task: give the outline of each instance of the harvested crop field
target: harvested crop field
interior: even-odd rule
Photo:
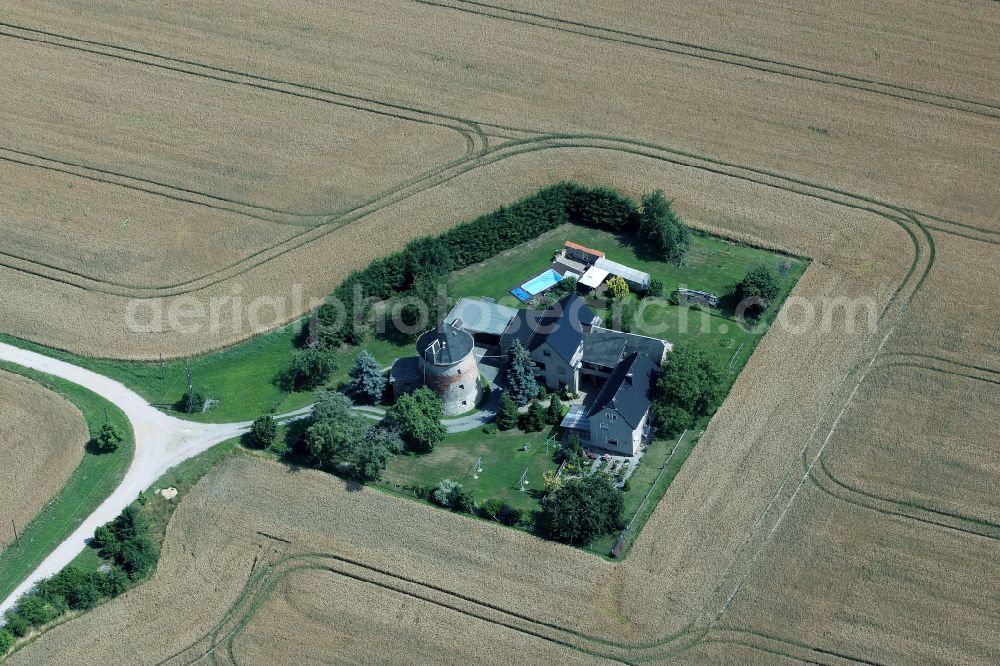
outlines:
[[[0,552],[14,542],[11,520],[22,530],[65,484],[82,458],[89,435],[83,416],[68,400],[28,379],[0,370],[0,456],[4,462],[0,467],[0,506],[3,510],[0,532]]]

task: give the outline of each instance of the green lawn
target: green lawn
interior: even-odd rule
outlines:
[[[80,410],[85,419],[92,438],[96,437],[105,421],[105,417],[125,435],[125,441],[113,453],[96,453],[88,447],[75,471],[60,492],[48,503],[28,526],[20,530],[20,546],[11,544],[0,555],[0,598],[5,598],[61,542],[68,537],[99,504],[117,487],[131,463],[134,451],[134,440],[131,427],[124,413],[111,403],[86,389],[56,377],[0,361],[0,368],[25,376],[64,396]]]
[[[305,406],[312,401],[312,391],[288,392],[279,387],[278,377],[289,367],[302,324],[298,322],[268,334],[259,336],[222,351],[184,361],[168,361],[163,364],[94,359],[44,347],[6,335],[0,335],[0,341],[55,357],[102,374],[121,382],[170,414],[195,421],[220,423],[250,420],[264,413],[282,413]],[[189,366],[196,387],[220,403],[203,414],[189,415],[177,412],[171,407],[181,399],[187,386],[187,370]],[[365,347],[384,365],[389,365],[397,357],[414,353],[410,346],[401,347],[383,339],[372,339]],[[338,353],[338,368],[328,384],[333,387],[346,380],[348,372],[360,347],[346,347]]]
[[[528,433],[518,430],[486,434],[480,429],[448,435],[429,455],[403,454],[392,459],[379,485],[395,490],[402,490],[416,486],[433,487],[446,478],[460,483],[471,491],[478,503],[495,496],[515,507],[529,511],[537,509],[542,483],[542,472],[558,469],[558,465],[554,460],[555,449],[551,443],[547,451],[544,444],[554,433],[548,428],[542,432]],[[526,492],[520,492],[518,481],[526,469],[528,482]],[[474,480],[472,473],[473,464],[482,456],[482,470]],[[529,451],[521,450],[526,443]]]
[[[457,272],[452,277],[450,289],[451,295],[475,297],[487,296],[512,307],[525,307],[506,290],[524,282],[548,267],[554,254],[567,239],[605,252],[608,259],[640,269],[663,282],[665,296],[679,287],[708,291],[722,297],[757,263],[766,263],[785,273],[781,292],[767,314],[773,316],[808,265],[805,260],[734,243],[706,234],[692,233],[690,247],[681,266],[640,257],[626,240],[608,231],[573,225],[564,225],[499,256]],[[733,377],[741,369],[764,333],[750,332],[726,312],[671,305],[664,299],[637,300],[639,306],[635,332],[679,344],[689,344],[702,349],[726,366],[733,360]],[[610,325],[612,315],[601,302],[593,302],[594,310]],[[742,343],[744,346],[737,359],[732,359]]]

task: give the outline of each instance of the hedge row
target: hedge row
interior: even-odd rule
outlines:
[[[321,325],[320,342],[325,345],[359,344],[365,337],[357,321],[343,321],[332,302],[343,304],[352,313],[358,286],[362,299],[382,300],[408,293],[431,295],[434,288],[448,273],[488,259],[510,248],[566,223],[597,227],[623,232],[635,232],[639,222],[639,212],[634,202],[608,188],[589,188],[575,183],[563,182],[543,189],[517,202],[455,227],[436,237],[422,237],[410,242],[402,251],[374,261],[367,268],[354,272],[333,292],[327,304],[319,309],[318,318]]]

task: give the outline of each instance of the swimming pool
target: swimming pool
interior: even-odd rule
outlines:
[[[553,269],[550,269],[521,285],[521,289],[533,296],[553,286],[562,280],[562,276]]]

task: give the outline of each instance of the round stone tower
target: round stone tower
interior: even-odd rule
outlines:
[[[420,336],[416,344],[419,369],[423,376],[423,383],[443,400],[445,415],[452,416],[466,412],[474,408],[478,403],[483,391],[478,368],[474,353],[474,340],[471,334],[461,329],[460,321],[453,324],[442,324]]]

